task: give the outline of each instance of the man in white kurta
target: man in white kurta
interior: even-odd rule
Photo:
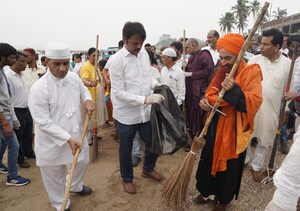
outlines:
[[[263,177],[260,171],[263,166],[264,160],[269,148],[273,143],[279,122],[279,114],[281,105],[281,101],[287,82],[291,60],[282,55],[281,51],[280,51],[283,40],[283,36],[281,32],[276,29],[269,29],[271,30],[264,31],[261,43],[261,55],[254,56],[249,59],[248,63],[251,64],[257,63],[261,66],[263,77],[262,86],[263,102],[255,117],[254,130],[252,137],[257,137],[258,141],[258,145],[257,145],[252,163],[252,172],[253,178],[256,182],[260,182],[263,178]],[[250,151],[251,147],[248,147],[246,161],[247,163],[250,159]]]
[[[85,138],[81,147],[79,140],[82,130],[82,117],[80,107],[81,100],[84,104],[89,116],[93,114],[94,106],[91,101],[91,95],[78,76],[74,73],[69,71],[69,65],[70,51],[68,47],[61,43],[51,43],[46,50],[46,55],[49,60],[48,65],[50,70],[39,80],[31,87],[29,98],[29,106],[35,125],[35,144],[36,160],[37,164],[40,168],[44,184],[52,205],[56,210],[60,210],[63,202],[65,189],[66,177],[66,167],[70,167],[73,160],[73,156],[78,148],[82,150],[78,159],[70,191],[75,192],[81,195],[87,195],[92,192],[91,188],[83,185],[82,181],[88,166],[89,158],[89,147]],[[68,198],[67,211],[71,202]]]
[[[186,92],[185,83],[185,76],[181,68],[177,65],[175,63],[177,57],[176,52],[173,48],[166,48],[162,53],[162,61],[165,66],[162,68],[161,73],[161,84],[167,85],[171,90],[175,97],[179,106],[182,105],[183,102],[185,98],[185,90]]]

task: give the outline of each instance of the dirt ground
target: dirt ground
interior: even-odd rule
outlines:
[[[134,183],[137,188],[137,194],[132,195],[124,192],[122,185],[119,171],[118,152],[118,143],[111,138],[112,126],[103,130],[103,137],[99,144],[99,155],[95,163],[90,163],[84,182],[88,186],[92,188],[93,192],[90,196],[82,197],[75,194],[70,194],[71,202],[71,211],[91,211],[95,210],[104,211],[108,210],[113,211],[155,210],[160,211],[173,210],[166,206],[161,197],[161,190],[165,180],[159,183],[142,176],[142,162],[138,166],[134,168]],[[39,211],[54,210],[50,204],[47,194],[44,188],[39,169],[35,164],[35,160],[29,160],[31,167],[27,169],[23,169],[19,168],[20,175],[31,179],[31,184],[21,187],[17,187],[5,186],[6,175],[0,173],[0,211]],[[233,200],[226,210],[233,211],[263,210],[271,199],[275,189],[273,183],[262,185],[254,182],[251,177],[250,168],[246,167],[244,173],[240,193],[238,200]],[[173,155],[166,155],[158,157],[157,166],[157,170],[167,178],[174,170],[187,154],[183,149],[181,149]],[[194,170],[191,177],[190,188],[188,192],[187,203],[184,205],[183,210],[212,210],[213,204],[199,205],[195,204],[192,199],[197,196],[198,193],[195,187],[195,171],[197,167],[199,156],[195,162]],[[280,165],[284,157],[278,150],[276,157],[276,167]]]

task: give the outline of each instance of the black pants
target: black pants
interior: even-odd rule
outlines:
[[[14,108],[17,117],[21,125],[19,129],[14,129],[15,132],[20,145],[18,159],[18,163],[22,163],[25,159],[25,155],[32,154],[33,152],[32,139],[33,121],[30,112],[28,108]]]
[[[226,205],[230,203],[234,197],[237,199],[239,193],[244,166],[244,163],[246,154],[246,150],[240,154],[238,158],[234,159],[227,160],[227,171],[217,172],[215,176],[211,175],[212,164],[213,162],[214,149],[216,134],[217,127],[220,114],[216,114],[209,127],[206,137],[206,143],[202,151],[196,175],[197,182],[196,187],[203,197],[207,197],[210,195],[215,195],[219,203]]]

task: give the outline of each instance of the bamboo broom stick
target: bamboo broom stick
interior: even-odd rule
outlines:
[[[98,82],[97,84],[94,88],[94,102],[95,108],[93,122],[93,141],[92,150],[91,161],[94,163],[98,155],[98,148],[97,125],[98,106],[98,86]],[[99,37],[99,35],[96,35],[96,47],[95,64],[95,79],[97,79],[97,74],[98,68],[97,70],[98,55]]]
[[[64,197],[63,203],[61,209],[61,211],[64,211],[66,207],[67,202],[69,197],[69,193],[71,185],[75,170],[78,158],[80,153],[80,149],[77,149],[75,154],[73,158],[73,161],[69,175],[65,192]],[[82,145],[87,129],[88,125],[89,118],[87,114],[86,114],[84,123],[83,130],[80,137],[79,144]]]

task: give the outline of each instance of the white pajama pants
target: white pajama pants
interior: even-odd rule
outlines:
[[[253,160],[251,164],[252,168],[254,171],[258,171],[262,169],[264,162],[266,156],[268,152],[268,147],[262,145],[260,140],[258,140],[258,144],[257,144],[253,158]],[[251,147],[249,142],[249,147],[248,145],[246,156],[245,163],[248,163],[250,161],[251,153]]]
[[[280,208],[279,206],[274,203],[273,198],[269,203],[265,209],[265,211],[288,211],[288,210]]]
[[[71,165],[65,166],[67,165],[62,165],[58,166],[40,166],[40,169],[44,185],[49,197],[51,204],[56,210],[60,211],[63,202],[66,185],[66,181],[68,177],[66,174],[66,167],[68,167],[68,173],[71,169]],[[83,189],[83,185],[82,181],[88,166],[89,160],[89,150],[85,150],[84,154],[85,159],[77,163],[71,185],[70,192],[79,192]],[[70,205],[70,200],[69,198],[66,206],[66,210]]]
[[[300,123],[300,117],[297,115],[295,122],[295,130],[296,132]]]

